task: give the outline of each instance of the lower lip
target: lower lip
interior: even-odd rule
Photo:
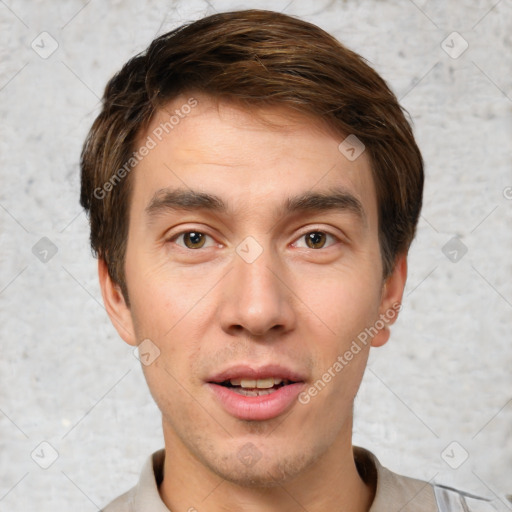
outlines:
[[[283,386],[269,394],[260,396],[246,396],[239,394],[227,387],[213,383],[208,383],[209,388],[211,389],[226,411],[233,416],[242,420],[266,420],[274,418],[285,412],[297,399],[298,395],[304,387],[304,383],[295,383]]]

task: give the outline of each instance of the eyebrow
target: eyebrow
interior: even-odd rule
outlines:
[[[366,213],[360,200],[347,190],[342,188],[335,188],[324,192],[306,192],[297,196],[287,198],[278,210],[279,215],[289,215],[298,213],[336,211],[352,213],[366,225]],[[163,188],[156,192],[145,209],[149,221],[158,216],[169,212],[182,210],[189,211],[205,210],[220,213],[226,213],[228,209],[227,204],[217,195],[192,190]]]

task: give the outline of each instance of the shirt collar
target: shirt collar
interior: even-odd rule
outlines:
[[[387,512],[391,510],[398,510],[402,512],[438,512],[433,487],[430,483],[412,478],[406,477],[395,473],[382,466],[374,454],[363,448],[354,446],[353,448],[356,465],[362,479],[367,483],[371,483],[375,489],[375,496],[369,512]]]
[[[389,512],[389,510],[399,510],[403,512],[432,512],[437,510],[433,488],[429,483],[395,474],[381,465],[376,457],[370,451],[354,445],[353,449],[356,466],[361,477],[364,481],[376,489],[374,499],[369,512]],[[165,455],[163,448],[150,456],[143,467],[140,478],[133,495],[133,511],[142,512],[149,510],[153,512],[170,512],[161,499],[158,488],[163,478],[163,470]]]
[[[141,512],[149,510],[153,512],[169,512],[169,510],[163,502],[160,496],[158,488],[163,478],[163,470],[165,455],[164,449],[161,449],[148,458],[142,470],[139,481],[135,489],[134,498],[134,506],[133,508],[135,512]]]

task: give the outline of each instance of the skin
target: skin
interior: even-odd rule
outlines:
[[[159,491],[170,510],[227,511],[319,511],[331,510],[364,511],[370,507],[376,489],[362,481],[355,466],[352,449],[353,403],[366,366],[370,342],[307,404],[295,402],[287,412],[270,420],[246,421],[230,416],[213,396],[204,379],[236,363],[256,367],[275,362],[305,374],[307,390],[349,348],[353,340],[401,300],[406,278],[406,256],[398,257],[392,275],[384,282],[379,245],[377,199],[366,152],[351,163],[337,148],[344,137],[329,130],[318,121],[283,108],[261,109],[256,113],[194,93],[199,103],[138,165],[132,174],[133,186],[125,271],[131,305],[127,307],[118,285],[111,280],[103,260],[99,259],[99,277],[106,309],[121,337],[132,346],[149,338],[161,352],[152,364],[143,367],[148,386],[162,413],[166,453],[163,482]],[[218,195],[227,205],[226,212],[171,209],[150,218],[145,210],[157,190],[166,188],[198,191]],[[333,187],[342,188],[361,202],[364,219],[347,209],[285,213],[280,208],[288,197],[311,192],[329,192]],[[236,253],[237,245],[251,235],[263,250],[260,256],[250,264]],[[202,249],[188,248],[182,231],[209,234]],[[238,455],[247,442],[262,456],[251,466],[243,464]],[[323,247],[308,247],[304,234],[311,232],[330,233]],[[141,144],[170,114],[159,110],[146,132],[139,135]],[[382,346],[389,338],[387,325],[370,341],[372,346]],[[190,98],[188,94],[174,100],[166,109],[171,113]]]

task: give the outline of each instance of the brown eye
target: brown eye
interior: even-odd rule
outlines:
[[[192,231],[183,233],[183,242],[186,247],[190,249],[198,249],[203,247],[205,243],[206,238],[204,234],[199,232]]]
[[[311,232],[304,235],[306,242],[307,246],[312,249],[319,249],[325,246],[327,237],[326,233],[317,231]]]

